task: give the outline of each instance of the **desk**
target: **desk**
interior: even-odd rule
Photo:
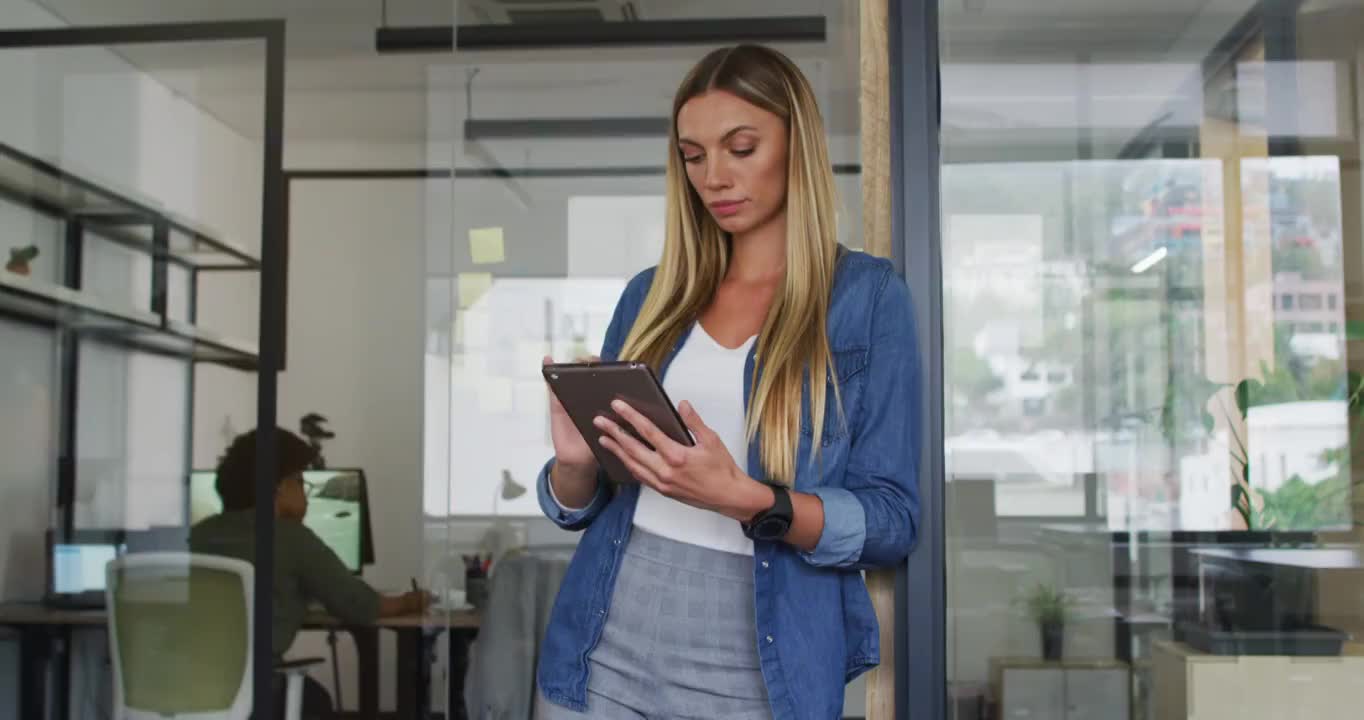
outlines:
[[[1360,697],[1359,679],[1364,672],[1364,644],[1346,643],[1341,655],[1332,657],[1207,655],[1183,643],[1162,640],[1154,643],[1152,652],[1154,705],[1154,716],[1163,720],[1244,720],[1255,718],[1336,718],[1359,717]]]
[[[1355,570],[1364,569],[1364,559],[1356,546],[1334,546],[1314,548],[1200,548],[1189,551],[1196,557],[1229,560],[1237,562],[1315,570]]]
[[[378,643],[380,630],[394,631],[398,641],[398,660],[395,672],[397,695],[397,716],[404,719],[428,716],[430,642],[443,631],[446,635],[450,659],[447,716],[450,720],[464,719],[463,687],[470,643],[477,633],[482,619],[475,609],[447,612],[435,611],[426,615],[383,618],[369,626],[348,626],[325,614],[310,614],[303,625],[306,630],[340,630],[352,636],[357,646],[360,717],[379,718]],[[0,626],[16,629],[20,637],[20,717],[45,720],[49,701],[54,702],[56,720],[67,720],[69,695],[65,666],[52,673],[56,687],[49,687],[47,667],[54,656],[65,662],[72,629],[103,629],[108,622],[105,610],[67,610],[50,608],[38,603],[0,604]],[[54,640],[62,650],[53,653]]]

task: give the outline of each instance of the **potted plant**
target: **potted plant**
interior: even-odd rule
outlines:
[[[30,263],[38,256],[39,252],[37,246],[30,245],[23,247],[10,249],[10,258],[5,267],[9,272],[24,276],[30,275]]]
[[[1065,623],[1069,616],[1073,601],[1067,593],[1044,583],[1038,583],[1025,595],[1020,599],[1028,615],[1037,623],[1040,634],[1043,659],[1051,661],[1060,660],[1063,654],[1064,632]]]

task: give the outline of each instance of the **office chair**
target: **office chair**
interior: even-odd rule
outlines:
[[[115,719],[120,720],[248,720],[252,709],[252,637],[254,569],[249,562],[222,557],[178,552],[130,554],[108,563],[106,592],[113,678]],[[286,720],[300,720],[303,680],[308,668],[320,660],[284,662],[275,668],[287,676]]]
[[[573,546],[533,546],[507,552],[497,561],[477,640],[471,652],[466,673],[464,699],[468,717],[477,720],[538,717],[536,710],[539,698],[535,688],[535,671],[551,609],[572,556]]]

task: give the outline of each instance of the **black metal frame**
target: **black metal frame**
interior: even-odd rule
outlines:
[[[917,545],[906,565],[897,572],[895,628],[896,718],[947,718],[945,557],[943,431],[943,359],[942,240],[940,224],[940,133],[941,117],[937,0],[889,0],[888,45],[891,73],[892,211],[895,263],[914,293],[917,337],[921,362],[920,451],[919,481],[921,516]]]
[[[76,491],[78,382],[80,345],[77,333],[69,329],[59,331],[59,392],[58,475],[57,503],[60,514],[60,529],[68,535],[74,528],[74,508]],[[74,289],[82,288],[83,247],[83,228],[80,220],[70,219],[65,226],[62,276],[63,284]]]
[[[0,49],[99,46],[251,40],[263,41],[266,59],[265,78],[261,270],[258,428],[257,497],[266,497],[274,493],[275,435],[265,430],[275,427],[278,371],[282,362],[284,275],[282,268],[283,193],[282,162],[285,22],[276,20],[174,24],[155,24],[44,29],[0,30]],[[255,558],[253,683],[256,688],[272,688],[273,551],[274,518],[272,505],[263,502],[256,510],[256,548],[266,549]],[[66,500],[63,523],[69,529],[74,491],[75,409],[75,368],[75,353],[68,353],[69,360],[62,360],[62,451],[67,454],[61,464],[58,498]],[[166,307],[166,262],[175,260],[167,252],[154,253],[153,307]],[[73,247],[71,234],[82,229],[75,223],[68,225],[65,281],[79,283],[80,236]],[[254,693],[255,717],[268,717],[272,712],[272,692]],[[172,223],[162,222],[153,227],[153,243],[160,247],[167,243]],[[197,289],[197,268],[191,267],[191,292]],[[191,298],[191,320],[197,315],[196,301]],[[71,177],[78,185],[89,181]],[[63,663],[63,676],[70,669]]]

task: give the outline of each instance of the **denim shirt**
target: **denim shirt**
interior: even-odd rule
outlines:
[[[913,545],[919,520],[918,482],[920,370],[910,293],[887,260],[840,249],[827,325],[833,358],[820,452],[811,458],[812,431],[807,380],[794,489],[821,498],[825,524],[816,548],[807,553],[783,542],[754,542],[756,645],[774,719],[841,718],[846,683],[880,662],[878,623],[860,570],[901,564]],[[586,530],[560,588],[542,646],[536,682],[547,700],[578,711],[586,711],[589,657],[601,637],[639,495],[638,485],[623,485],[613,491],[602,474],[592,500],[581,510],[565,510],[549,493],[550,460],[536,481],[541,508],[554,523],[568,530]],[[601,358],[615,360],[649,290],[654,272],[651,268],[634,277],[625,288],[606,333]],[[748,446],[748,474],[763,481],[758,437]],[[756,342],[745,363],[744,391],[746,407],[756,360]],[[840,420],[832,384],[835,371],[845,416]],[[685,332],[663,363],[662,374],[687,338]]]

